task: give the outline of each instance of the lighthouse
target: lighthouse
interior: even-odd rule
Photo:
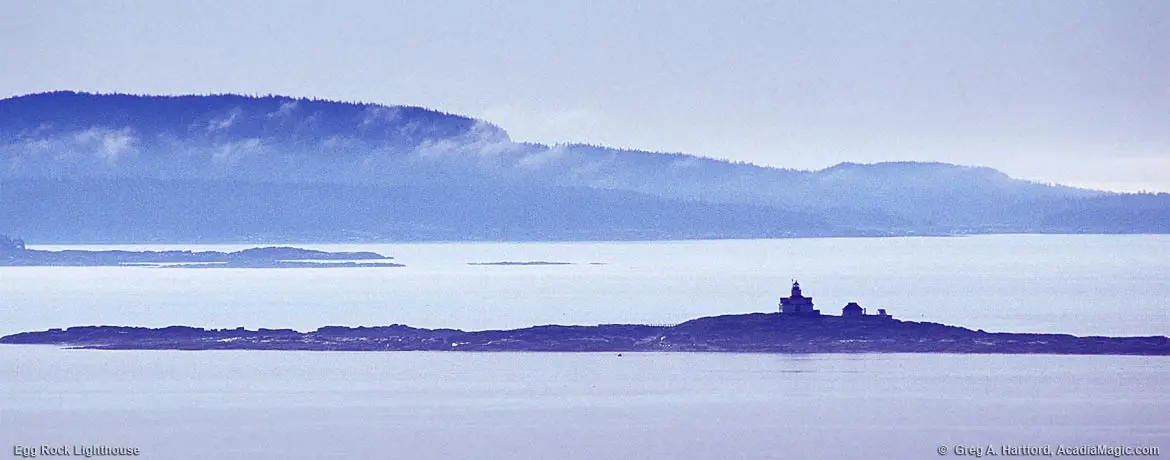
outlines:
[[[801,288],[798,281],[794,280],[791,290],[791,296],[780,298],[780,313],[785,314],[808,316],[819,316],[820,312],[814,308],[813,299],[802,295]]]

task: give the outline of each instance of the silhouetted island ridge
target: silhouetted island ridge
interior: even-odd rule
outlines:
[[[20,333],[0,338],[0,344],[44,344],[91,349],[124,350],[222,350],[449,351],[643,352],[866,353],[959,353],[1128,355],[1170,355],[1170,338],[1162,336],[1142,337],[1079,337],[1063,334],[993,333],[934,323],[897,320],[883,310],[871,315],[855,303],[848,303],[841,316],[824,315],[813,308],[812,299],[802,295],[799,284],[794,282],[791,296],[782,299],[780,312],[703,317],[672,326],[609,324],[593,326],[546,325],[510,330],[465,331],[454,329],[423,329],[400,325],[372,327],[328,326],[304,333],[289,329],[206,329],[182,326],[160,328],[89,326]]]
[[[290,268],[401,267],[405,265],[389,262],[394,258],[371,252],[330,252],[289,247],[258,247],[233,252],[174,250],[170,251],[82,250],[51,251],[28,249],[23,240],[0,235],[0,266],[150,266],[172,268]]]

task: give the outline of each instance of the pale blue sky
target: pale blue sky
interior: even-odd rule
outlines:
[[[277,94],[424,106],[487,119],[506,128],[515,139],[547,143],[584,142],[661,151],[676,151],[784,167],[815,169],[846,161],[929,160],[991,166],[1018,177],[1110,189],[1170,191],[1170,1],[861,2],[635,1],[320,1],[0,1],[0,97],[58,89],[164,94],[222,92]]]

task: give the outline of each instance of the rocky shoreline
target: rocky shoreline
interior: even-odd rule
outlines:
[[[206,329],[182,326],[155,328],[111,326],[85,326],[15,334],[0,338],[0,344],[44,344],[75,348],[113,350],[281,350],[362,351],[605,352],[738,352],[761,353],[980,353],[1003,354],[1139,355],[1170,355],[1170,338],[1163,336],[1141,337],[1080,337],[1062,334],[994,333],[935,323],[871,318],[846,318],[835,316],[804,317],[770,313],[703,317],[672,326],[608,324],[593,326],[546,325],[510,330],[465,331],[454,329],[423,329],[400,325],[369,327],[326,326],[307,333],[288,329]]]

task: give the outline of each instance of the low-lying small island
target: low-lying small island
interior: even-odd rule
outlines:
[[[326,326],[307,333],[288,329],[206,329],[182,326],[160,328],[89,326],[20,333],[0,338],[1,344],[47,344],[78,348],[114,350],[310,350],[333,351],[531,351],[554,352],[730,352],[788,353],[960,353],[1126,355],[1170,355],[1170,337],[1079,337],[1062,334],[992,333],[934,323],[895,320],[868,320],[831,316],[801,316],[778,313],[756,313],[699,318],[673,326],[607,324],[594,326],[540,326],[510,330],[465,331],[453,329],[423,329],[400,325],[373,327]]]
[[[354,268],[403,267],[403,265],[392,262],[393,258],[372,252],[331,252],[290,247],[260,247],[231,252],[178,250],[162,251],[94,250],[67,250],[55,251],[28,249],[22,240],[0,235],[0,266],[125,266],[179,268]]]
[[[88,349],[121,350],[307,350],[330,351],[524,351],[557,352],[717,352],[792,353],[970,353],[1116,355],[1170,355],[1170,338],[1163,336],[1139,337],[1080,337],[1064,334],[994,333],[935,323],[896,320],[883,309],[872,315],[853,302],[845,306],[841,316],[824,315],[814,307],[812,298],[803,296],[798,282],[793,283],[791,296],[782,298],[778,312],[703,317],[672,326],[609,324],[590,326],[548,325],[509,330],[466,331],[455,329],[425,329],[399,325],[371,327],[326,326],[307,333],[289,329],[208,329],[180,326],[157,328],[114,326],[85,326],[0,336],[0,344],[45,344]]]
[[[896,320],[883,309],[873,316],[851,301],[840,316],[823,315],[813,307],[812,298],[803,296],[799,284],[794,281],[791,296],[781,299],[779,312],[703,317],[672,326],[609,324],[593,326],[571,326],[549,325],[510,330],[465,331],[454,329],[423,329],[400,325],[373,327],[351,327],[329,326],[305,333],[289,329],[207,329],[179,326],[160,328],[90,326],[21,333],[0,338],[0,344],[48,344],[77,348],[119,350],[284,350],[359,351],[529,351],[554,352],[733,352],[779,353],[967,353],[1121,355],[1170,355],[1170,338],[1162,336],[1144,337],[1078,337],[1064,334],[992,333],[934,323]]]

